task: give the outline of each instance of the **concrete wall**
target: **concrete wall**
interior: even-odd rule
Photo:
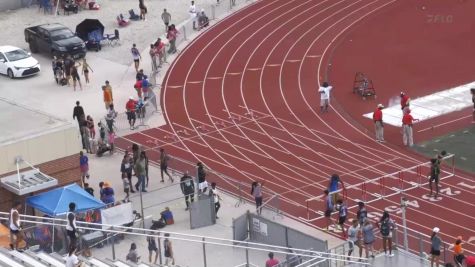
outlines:
[[[51,161],[79,153],[81,146],[80,139],[79,139],[77,127],[71,125],[58,130],[43,134],[30,138],[7,144],[0,146],[0,174],[4,174],[16,170],[15,157],[20,156],[31,164],[36,165]]]
[[[28,1],[26,0],[0,0],[0,11],[11,10],[20,8],[25,5]],[[34,2],[33,0],[31,1]]]

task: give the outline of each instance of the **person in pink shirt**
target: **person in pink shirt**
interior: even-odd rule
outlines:
[[[270,267],[277,266],[279,263],[280,262],[276,259],[274,259],[274,255],[273,252],[269,252],[268,256],[269,258],[266,262],[266,267]]]

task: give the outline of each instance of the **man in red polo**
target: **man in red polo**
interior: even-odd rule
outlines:
[[[400,100],[401,109],[403,112],[404,114],[405,109],[408,108],[409,108],[410,99],[408,95],[406,93],[402,92],[400,94],[401,102]]]
[[[126,104],[126,112],[130,127],[131,131],[135,129],[136,113],[136,107],[137,103],[131,95],[129,98],[129,99]]]
[[[382,109],[385,107],[381,104],[379,104],[378,103],[377,108],[373,113],[373,120],[375,124],[376,141],[379,142],[384,142],[384,133],[383,116]]]
[[[402,120],[403,136],[403,142],[405,146],[413,146],[413,131],[412,127],[414,122],[418,121],[418,119],[414,119],[410,113],[412,112],[408,109],[407,109],[403,116]]]

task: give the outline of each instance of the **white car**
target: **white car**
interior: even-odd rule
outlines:
[[[10,77],[10,78],[30,76],[40,72],[40,65],[38,61],[34,58],[29,53],[22,49],[12,46],[0,46],[0,74],[4,74]]]

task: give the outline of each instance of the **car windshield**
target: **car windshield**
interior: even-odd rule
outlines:
[[[21,49],[18,49],[13,51],[7,52],[5,54],[6,58],[10,61],[15,61],[24,59],[30,57],[27,52]]]
[[[66,39],[73,37],[74,35],[71,31],[66,29],[61,29],[63,30],[57,30],[52,32],[51,35],[52,40],[55,41],[59,40]]]

